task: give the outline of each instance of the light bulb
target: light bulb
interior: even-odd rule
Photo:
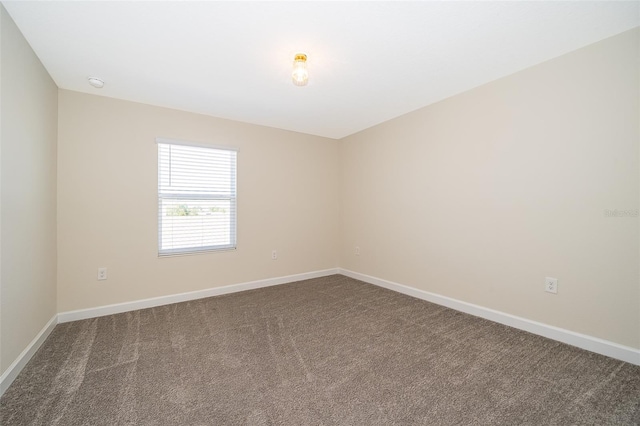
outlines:
[[[308,82],[308,72],[306,66],[307,55],[300,53],[295,55],[294,60],[292,76],[292,80],[295,85],[300,86],[305,86]]]

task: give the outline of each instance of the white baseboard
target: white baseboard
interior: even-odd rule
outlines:
[[[189,292],[134,301],[115,304],[86,309],[63,312],[58,314],[58,322],[61,323],[109,315],[170,304],[237,292],[294,282],[309,279],[327,276],[340,273],[338,268],[324,270],[260,280],[224,286]]]
[[[332,275],[340,273],[338,268],[324,270],[248,282],[190,292],[110,305],[93,308],[64,312],[55,315],[0,377],[0,397],[4,393],[46,339],[57,324],[67,322],[97,317],[180,302],[271,286]]]
[[[46,339],[57,324],[57,315],[54,315],[38,334],[16,359],[0,377],[0,396],[2,396],[24,367]]]
[[[417,298],[496,322],[584,349],[593,352],[640,366],[640,350],[598,338],[549,325],[458,300],[378,278],[340,268],[338,269],[340,274]]]
[[[640,350],[601,339],[552,326],[451,298],[356,272],[340,268],[330,269],[248,282],[184,293],[73,311],[59,313],[52,318],[18,357],[0,377],[0,397],[6,391],[24,367],[46,339],[57,324],[164,305],[282,284],[336,274],[340,274],[401,293],[532,333],[633,364],[640,365]]]

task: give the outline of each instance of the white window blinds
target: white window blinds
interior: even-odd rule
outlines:
[[[237,152],[231,149],[189,145],[185,143],[158,139],[158,211],[159,255],[168,255],[227,249],[234,249],[236,245],[236,168]]]

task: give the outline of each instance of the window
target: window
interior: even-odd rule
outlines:
[[[236,165],[237,153],[235,149],[201,146],[175,141],[158,139],[158,211],[159,255],[170,255],[236,248]]]

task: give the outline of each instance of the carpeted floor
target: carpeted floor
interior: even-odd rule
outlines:
[[[341,276],[334,276],[59,325],[0,400],[0,425],[457,425],[640,425],[640,367],[585,351]]]

